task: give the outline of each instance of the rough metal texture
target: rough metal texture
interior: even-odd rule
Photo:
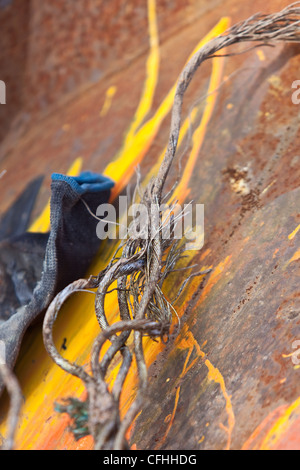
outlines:
[[[299,106],[292,104],[291,83],[299,77],[299,48],[295,46],[282,46],[227,59],[225,76],[230,77],[221,90],[190,185],[192,200],[205,204],[205,246],[192,260],[214,268],[213,273],[202,283],[194,279],[181,306],[183,328],[158,357],[150,369],[150,402],[137,420],[131,440],[139,448],[197,449],[250,448],[300,448],[299,357],[291,354],[296,352],[295,341],[300,340],[299,291],[299,205],[300,201]],[[107,60],[107,67],[116,71],[120,60],[121,72],[112,74],[68,101],[59,100],[51,106],[52,113],[30,127],[26,134],[16,140],[15,135],[8,137],[2,147],[2,163],[9,171],[1,181],[4,196],[3,209],[7,207],[26,182],[42,172],[65,171],[76,156],[83,156],[86,168],[101,171],[121,147],[123,137],[136,108],[143,85],[145,55],[139,56],[147,45],[146,31],[137,32],[134,14],[147,23],[141,9],[136,8],[129,18],[123,13],[114,32],[118,37],[116,50],[112,44],[102,48],[111,56]],[[221,2],[190,2],[189,8],[202,8],[203,16],[183,28],[177,16],[168,15],[164,2],[158,2],[160,27],[166,21],[165,39],[162,45],[159,81],[153,105],[154,111],[173,83],[195,43],[225,14],[231,16],[232,24],[258,11],[271,12],[279,9],[290,2],[268,1],[238,2],[234,0],[222,1],[222,8],[211,8]],[[184,113],[205,93],[211,68],[207,63],[197,74],[185,100]],[[166,118],[141,167],[143,176],[151,169],[166,142],[169,122]],[[117,93],[104,120],[98,119],[106,91],[111,84],[117,87]],[[124,67],[124,54],[130,49],[127,26],[132,20],[135,37],[131,51],[136,58]],[[20,161],[26,162],[21,181],[13,169],[20,165]],[[38,208],[42,207],[48,196],[46,179]],[[92,70],[103,67],[99,64],[82,73],[89,73],[82,79],[85,84]],[[178,275],[169,291],[175,290],[181,280]],[[186,2],[177,2],[186,13]],[[46,91],[39,83],[39,97]],[[107,25],[107,37],[111,37],[111,31]],[[105,2],[116,7],[119,2]],[[171,179],[177,175],[174,167]]]
[[[0,141],[6,136],[10,126],[14,120],[18,121],[17,117],[23,105],[23,100],[25,85],[25,79],[27,55],[29,8],[30,0],[14,0],[14,3],[10,0],[0,2],[0,23],[1,27],[0,46],[0,79],[6,83],[7,91],[7,106],[0,106]]]
[[[299,354],[292,356],[300,339],[299,296],[299,235],[294,230],[299,228],[300,180],[298,148],[299,144],[299,109],[291,102],[291,83],[297,75],[299,48],[288,46],[274,52],[265,52],[269,58],[262,68],[247,59],[242,66],[252,68],[250,73],[241,69],[223,93],[219,108],[211,122],[199,164],[193,178],[191,197],[205,204],[206,223],[204,251],[192,260],[214,266],[215,271],[205,284],[198,286],[196,280],[190,290],[190,301],[184,304],[185,325],[182,331],[152,367],[153,381],[149,406],[141,413],[133,439],[139,448],[183,449],[268,448],[300,448],[299,433]]]
[[[41,2],[37,0],[4,0],[0,6],[1,41],[0,56],[0,79],[6,81],[8,93],[6,110],[0,108],[0,139],[6,136],[9,124],[12,124],[16,132],[27,125],[29,121],[47,113],[62,100],[73,98],[78,94],[81,87],[85,88],[98,83],[100,79],[126,66],[148,49],[147,25],[147,2],[132,0],[128,2],[121,0],[106,1],[100,0],[86,0],[74,3],[70,0],[55,0],[51,2]],[[158,6],[160,29],[164,36],[174,33],[179,25],[185,24],[199,15],[198,9],[202,1],[160,0]]]

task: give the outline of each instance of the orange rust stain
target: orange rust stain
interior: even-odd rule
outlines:
[[[115,198],[127,184],[133,174],[138,163],[142,161],[158,131],[164,118],[169,111],[172,103],[166,99],[153,118],[149,120],[143,125],[144,120],[151,109],[158,79],[160,55],[158,30],[156,10],[156,0],[148,0],[147,4],[148,14],[148,22],[150,49],[146,65],[146,77],[143,90],[140,101],[130,126],[126,134],[124,143],[122,148],[119,152],[117,158],[113,161],[104,169],[103,174],[110,177],[115,180],[116,184],[111,193],[111,201]]]
[[[209,294],[211,290],[221,278],[225,269],[226,268],[230,265],[231,255],[229,255],[214,268],[213,269],[212,273],[211,273],[206,285],[203,290],[200,298],[198,303],[202,302],[208,295]]]
[[[228,393],[226,388],[225,381],[220,371],[206,358],[206,354],[202,351],[198,343],[190,330],[189,330],[187,325],[184,325],[181,332],[180,336],[176,341],[176,347],[183,350],[188,349],[188,353],[181,373],[179,377],[181,380],[187,373],[199,360],[199,358],[206,359],[204,363],[208,370],[208,379],[217,383],[220,387],[223,396],[225,400],[225,406],[228,417],[228,425],[226,426],[222,423],[220,423],[220,427],[227,433],[228,437],[225,450],[230,450],[232,434],[235,424],[235,417],[231,401],[231,398]],[[173,409],[166,432],[165,433],[157,448],[161,447],[165,441],[169,433],[174,421],[180,395],[180,386],[177,387],[175,395],[175,400]],[[195,347],[197,354],[197,358],[193,360],[191,364],[188,367],[188,363]]]
[[[294,254],[290,260],[289,259],[288,264],[293,263],[291,262],[298,261],[300,258],[300,249],[298,249]]]
[[[117,90],[118,89],[114,86],[110,86],[106,92],[105,100],[102,108],[100,113],[100,117],[105,117],[107,114],[111,106],[113,98]]]
[[[297,352],[295,350],[294,352],[287,354],[282,354],[282,357],[285,358],[289,358],[294,356]]]
[[[201,148],[204,140],[209,122],[213,113],[217,97],[217,93],[214,92],[220,87],[223,74],[224,63],[224,59],[219,57],[212,60],[212,72],[209,86],[206,106],[200,123],[194,132],[192,139],[193,143],[191,152],[184,169],[183,174],[179,183],[173,194],[172,199],[182,203],[188,195],[190,191],[188,185],[193,173],[198,157]]]
[[[289,240],[292,240],[296,235],[300,229],[300,223],[295,229],[288,237]]]
[[[300,415],[300,397],[294,401],[287,409],[285,409],[283,413],[269,431],[263,441],[260,447],[261,450],[271,450],[276,444],[279,440],[288,430],[288,429],[291,424],[294,415]]]
[[[258,450],[260,446],[264,436],[267,431],[271,427],[275,420],[277,420],[279,416],[281,416],[288,407],[288,405],[283,405],[274,410],[263,420],[246,441],[243,445],[241,450]]]
[[[207,249],[202,253],[200,257],[200,261],[202,261],[211,253],[211,249],[209,248]]]
[[[177,80],[166,96],[152,118],[145,122],[132,137],[129,142],[125,144],[117,159],[109,164],[103,173],[111,178],[116,180],[116,184],[112,191],[111,198],[113,200],[127,184],[134,172],[137,165],[141,162],[151,145],[158,132],[163,121],[170,111],[172,107],[176,90]],[[223,17],[219,22],[196,46],[189,59],[203,46],[210,40],[222,33],[229,27],[230,21],[228,17]],[[201,131],[199,129],[199,139],[203,139],[208,120],[210,119],[216,97],[212,95],[208,97],[208,103],[202,120]],[[222,69],[215,60],[215,64],[211,83],[211,87],[216,84],[219,84],[218,77],[221,77]],[[196,151],[195,149],[188,165],[188,174],[191,170],[191,167],[195,165]],[[150,93],[154,95],[155,87],[157,80],[153,80],[151,87],[144,96],[144,100]],[[153,67],[148,71],[154,74]],[[183,178],[186,183],[188,176]],[[210,91],[215,91],[215,87],[214,89]]]
[[[242,447],[242,450],[268,450],[277,449],[280,445],[281,441],[284,442],[284,438],[292,427],[295,420],[300,418],[300,397],[290,405],[281,405],[274,410],[264,419],[247,440]],[[299,436],[296,436],[297,445],[298,449],[300,445],[299,440]]]
[[[232,434],[235,424],[235,418],[231,401],[231,397],[227,393],[225,382],[223,377],[219,370],[213,366],[209,360],[206,360],[205,363],[209,371],[208,376],[209,379],[220,385],[221,390],[226,403],[226,409],[228,417],[228,425],[226,426],[222,423],[220,423],[220,427],[225,430],[228,436],[227,444],[225,450],[230,450]]]
[[[131,437],[133,434],[134,430],[136,426],[137,419],[138,419],[142,412],[141,410],[137,415],[134,420],[131,424],[126,434],[127,441],[130,442]],[[136,444],[132,444],[135,445],[136,448]],[[132,450],[132,447],[131,448]]]
[[[208,379],[213,381],[219,385],[224,398],[226,403],[226,410],[228,417],[228,424],[229,425],[225,426],[221,423],[220,425],[226,432],[228,436],[227,444],[225,450],[229,450],[231,445],[231,440],[232,434],[235,424],[235,418],[231,401],[231,398],[228,393],[226,388],[225,381],[220,371],[206,358],[205,364],[208,369]],[[198,356],[202,358],[206,357],[205,353],[201,349],[198,343],[195,339],[191,332],[189,332],[190,340],[193,345],[196,349]]]
[[[266,58],[263,50],[261,49],[259,49],[255,52],[257,52],[257,55],[260,61],[262,62],[266,60]]]
[[[159,443],[155,448],[155,449],[159,449],[164,443],[172,427],[174,420],[179,400],[181,387],[179,385],[176,390],[175,396],[175,400],[173,410],[170,417],[169,416],[168,426],[163,437]],[[192,353],[193,348],[189,348],[187,356],[185,360],[183,368],[181,374],[180,373],[179,379],[183,378],[186,372],[186,368],[189,360]]]

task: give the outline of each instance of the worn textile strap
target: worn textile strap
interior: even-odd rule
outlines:
[[[56,294],[67,285],[78,278],[84,276],[92,260],[99,248],[100,242],[96,234],[97,220],[91,216],[82,200],[86,202],[92,212],[96,213],[97,208],[100,204],[108,202],[111,189],[114,185],[113,181],[103,176],[89,172],[84,172],[78,177],[70,177],[56,173],[52,175],[51,194],[51,228],[46,247],[41,277],[33,292],[30,302],[22,306],[7,320],[0,325],[0,340],[5,344],[5,358],[8,365],[14,367],[24,333],[30,324],[42,311],[46,309]],[[25,244],[34,250],[34,246],[42,247],[36,243],[40,239],[45,245],[45,238],[37,234],[27,233],[12,242],[17,246],[16,242]],[[3,249],[7,249],[10,240],[4,240],[3,245]]]

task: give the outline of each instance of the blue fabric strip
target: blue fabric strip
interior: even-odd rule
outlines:
[[[115,183],[110,179],[100,174],[89,172],[91,171],[84,171],[79,176],[73,177],[57,173],[52,173],[52,181],[63,181],[70,185],[75,192],[81,195],[90,192],[97,192],[106,191],[112,188]]]

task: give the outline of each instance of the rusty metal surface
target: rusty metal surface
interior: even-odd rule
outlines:
[[[194,175],[191,196],[204,203],[206,216],[204,256],[201,252],[192,261],[214,266],[215,274],[203,285],[194,284],[189,302],[185,304],[185,324],[180,334],[152,367],[151,401],[139,418],[133,440],[139,448],[180,449],[223,449],[258,448],[262,445],[272,448],[300,448],[299,433],[299,361],[291,355],[299,338],[299,239],[294,231],[299,226],[300,178],[298,150],[299,146],[299,110],[291,101],[291,77],[296,77],[299,60],[299,48],[288,47],[273,52],[261,67],[252,58],[244,59],[237,74],[223,92],[218,111],[211,122],[198,168]]]
[[[299,190],[294,190],[278,198],[266,206],[249,214],[229,242],[223,248],[222,256],[215,261],[215,244],[206,244],[213,251],[205,261],[215,266],[221,259],[225,261],[217,283],[207,296],[206,289],[195,289],[195,295],[190,301],[183,330],[170,347],[169,351],[153,367],[153,373],[156,377],[151,388],[151,402],[141,415],[134,438],[140,448],[154,448],[166,431],[175,405],[177,391],[180,386],[179,400],[173,424],[164,443],[158,448],[177,449],[183,448],[222,449],[226,447],[230,436],[230,448],[240,449],[251,433],[271,411],[283,404],[292,403],[299,396],[298,372],[294,369],[291,357],[283,358],[292,351],[292,344],[299,336],[299,269],[296,262],[291,262],[295,251],[295,243],[289,241],[290,230],[299,208]],[[226,396],[219,383],[208,379],[210,371],[206,359],[219,370],[225,381],[227,393],[230,397],[231,407],[226,401]],[[188,364],[198,358],[188,373],[181,375],[190,348],[194,349]],[[195,343],[188,341],[187,329],[204,352],[206,357],[200,356]]]
[[[0,41],[0,78],[6,82],[8,96],[6,108],[0,107],[0,139],[6,137],[10,125],[16,133],[35,120],[62,106],[65,100],[76,99],[85,89],[98,83],[105,77],[122,70],[147,51],[148,47],[147,26],[147,2],[116,0],[111,1],[89,0],[75,3],[70,0],[56,0],[50,3],[37,0],[5,0],[0,9],[1,36]],[[178,0],[160,0],[157,5],[161,40],[177,32],[178,28],[190,23],[208,8],[201,0],[186,1]]]
[[[203,283],[193,279],[186,298],[180,307],[184,313],[181,322],[182,328],[178,336],[174,336],[150,368],[150,401],[137,420],[131,441],[139,449],[207,449],[300,448],[300,402],[299,367],[293,354],[295,341],[300,340],[299,259],[300,189],[299,129],[300,125],[299,107],[291,102],[291,83],[299,77],[299,46],[277,46],[226,59],[225,78],[190,185],[192,199],[205,205],[205,246],[193,259],[193,263],[213,267],[213,273]],[[1,210],[5,210],[29,180],[41,173],[66,170],[77,156],[83,156],[85,168],[101,171],[120,148],[130,117],[134,114],[143,85],[145,55],[141,53],[144,46],[138,42],[136,56],[119,72],[115,72],[65,102],[62,98],[52,105],[50,113],[35,121],[24,131],[13,130],[2,144],[1,168],[8,169],[1,182]],[[161,61],[159,81],[153,105],[152,114],[176,78],[194,44],[224,15],[230,16],[232,23],[258,11],[273,12],[290,2],[266,1],[240,2],[228,0],[215,8],[207,8],[207,2],[175,2],[181,13],[201,6],[206,13],[183,25],[175,14],[173,23],[167,14],[165,2],[158,2],[165,36],[161,48]],[[184,114],[205,92],[210,69],[206,63],[197,74],[185,99]],[[165,119],[140,168],[145,176],[167,140],[169,119]],[[117,90],[109,112],[104,119],[99,119],[106,91],[113,84]],[[118,26],[120,50],[112,55],[109,64],[115,70],[127,43],[122,43],[122,26]],[[37,209],[37,213],[48,199],[48,176]],[[175,291],[179,277],[170,288]],[[177,177],[174,168],[170,179]],[[129,41],[127,28],[124,34]],[[108,42],[107,49],[114,46]]]

